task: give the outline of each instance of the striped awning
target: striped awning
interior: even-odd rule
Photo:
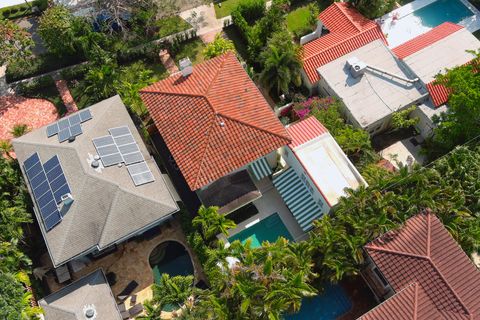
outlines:
[[[261,159],[256,160],[249,165],[251,170],[251,171],[256,179],[259,180],[263,178],[272,174],[272,170],[269,165],[265,157],[259,158]]]
[[[300,226],[305,232],[312,228],[312,222],[316,219],[320,218],[323,214],[321,209],[315,201],[305,185],[300,178],[292,168],[289,168],[283,173],[273,179],[273,183]]]

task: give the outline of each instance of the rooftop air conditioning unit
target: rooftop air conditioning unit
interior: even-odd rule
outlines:
[[[185,58],[180,60],[179,62],[180,70],[182,74],[183,77],[186,77],[193,73],[193,68],[192,63],[188,57]]]
[[[357,58],[353,57],[347,60],[347,67],[349,68],[351,75],[355,78],[361,77],[365,72],[367,68],[367,64],[361,61]]]

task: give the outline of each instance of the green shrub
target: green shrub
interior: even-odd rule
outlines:
[[[235,11],[239,11],[239,12],[249,24],[253,24],[255,21],[259,19],[265,15],[266,9],[265,2],[262,0],[242,0],[244,1],[240,2]]]
[[[83,64],[77,65],[66,69],[61,72],[62,78],[68,81],[82,79],[87,71],[88,71],[90,67],[90,63],[85,63]]]
[[[10,10],[10,14],[12,15],[18,12],[20,10],[16,7],[14,7]]]
[[[43,89],[51,86],[55,86],[55,82],[51,76],[42,76],[27,82],[21,83],[16,87],[17,92],[21,95],[30,96],[34,95],[39,91]]]
[[[9,9],[7,9],[3,11],[2,14],[4,18],[8,18],[11,12],[11,10]]]
[[[77,64],[84,61],[84,58],[80,56],[66,56],[61,58],[48,54],[44,54],[30,60],[26,63],[21,61],[11,63],[7,66],[6,75],[6,79],[8,83],[28,78],[53,71],[72,65]]]

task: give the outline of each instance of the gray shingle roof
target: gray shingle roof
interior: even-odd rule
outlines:
[[[86,320],[84,307],[88,305],[93,305],[96,312],[96,319],[107,320],[119,320],[121,317],[114,298],[102,270],[98,269],[90,274],[85,276],[56,292],[40,300],[39,304],[44,310],[46,320]]]
[[[149,227],[177,211],[178,207],[170,193],[154,160],[149,154],[121,99],[116,96],[89,107],[94,119],[82,123],[83,133],[72,142],[59,143],[56,135],[47,139],[45,126],[12,141],[18,159],[20,163],[37,151],[42,162],[57,154],[72,192],[74,202],[60,224],[47,232],[36,209],[36,215],[54,265],[58,266],[97,247],[101,249],[141,231]],[[98,172],[90,166],[88,159],[92,159],[96,151],[91,139],[109,134],[107,129],[125,125],[129,127],[147,163],[155,178],[154,182],[136,187],[131,179],[125,166],[120,167],[114,166],[105,168]]]

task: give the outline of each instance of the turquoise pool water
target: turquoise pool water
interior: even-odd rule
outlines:
[[[229,242],[232,242],[236,240],[240,240],[244,244],[248,239],[252,239],[251,246],[254,248],[261,246],[261,243],[264,241],[274,242],[281,236],[289,240],[293,241],[293,238],[283,223],[277,212],[233,236],[228,238]]]
[[[473,15],[474,13],[469,9],[459,0],[438,0],[430,4],[413,12],[413,15],[421,19],[423,25],[433,28],[445,22],[449,22],[458,23],[464,19]]]
[[[353,305],[341,286],[337,285],[328,285],[322,294],[312,298],[303,299],[299,313],[286,316],[284,320],[333,320],[349,311]]]

